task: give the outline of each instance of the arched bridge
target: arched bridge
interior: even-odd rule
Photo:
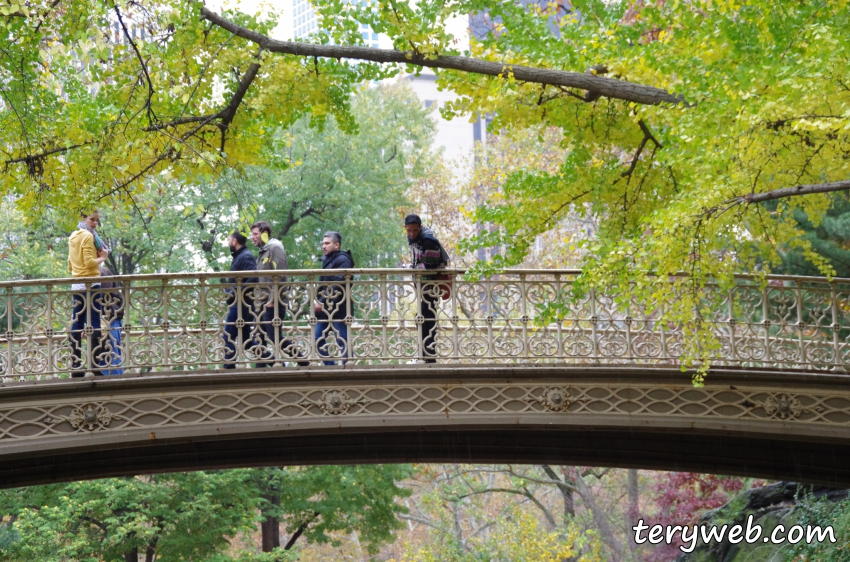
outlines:
[[[3,283],[0,321],[6,328],[0,343],[0,487],[76,479],[176,470],[286,464],[431,461],[583,464],[728,473],[850,487],[850,280],[775,277],[763,285],[742,277],[732,289],[707,288],[712,327],[720,344],[704,388],[695,388],[681,364],[683,330],[628,299],[591,291],[579,299],[568,299],[577,271],[516,271],[482,280],[467,281],[454,271],[437,280],[408,270],[344,270],[339,280],[321,282],[322,271],[276,272],[260,283],[249,274],[177,274],[96,279]]]

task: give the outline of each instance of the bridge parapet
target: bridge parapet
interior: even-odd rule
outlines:
[[[434,360],[443,364],[559,364],[680,366],[685,348],[683,327],[662,320],[663,306],[648,308],[628,296],[590,290],[580,298],[572,298],[578,270],[516,270],[481,280],[465,280],[459,270],[445,270],[439,279],[422,272],[398,269],[354,269],[334,271],[343,281],[320,282],[321,270],[265,272],[273,281],[260,284],[251,281],[257,272],[144,275],[108,278],[119,286],[104,289],[98,278],[49,280],[0,283],[0,376],[5,383],[94,373],[205,372],[226,367],[246,368],[252,364],[275,366],[347,359],[349,364],[393,365]],[[766,369],[847,371],[850,359],[850,280],[770,276],[766,285],[742,276],[729,291],[712,285],[706,289],[712,312],[706,319],[720,344],[713,365]],[[74,364],[73,314],[83,343],[79,363]],[[431,318],[436,320],[436,338],[430,338]],[[316,338],[317,323],[326,330]],[[337,338],[343,329],[348,332],[346,340]],[[337,325],[322,326],[331,317]],[[99,337],[96,315],[101,313]],[[112,322],[123,316],[120,327]]]

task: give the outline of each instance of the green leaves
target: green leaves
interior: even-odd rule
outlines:
[[[410,492],[396,486],[395,482],[409,476],[410,469],[404,466],[376,465],[345,467],[335,466],[277,469],[258,469],[187,473],[110,479],[0,491],[0,513],[14,515],[13,526],[0,525],[0,558],[11,561],[109,560],[122,559],[128,552],[152,550],[159,559],[231,561],[229,538],[241,532],[249,533],[255,529],[260,511],[280,518],[291,534],[307,522],[303,533],[312,542],[329,542],[334,532],[357,533],[370,551],[375,553],[380,544],[391,539],[393,531],[402,527],[394,515],[406,510],[395,503],[397,498],[410,496]],[[281,551],[260,555],[237,555],[235,560],[265,562],[294,560],[294,551]],[[280,504],[270,505],[266,497],[279,494]]]
[[[213,473],[192,473],[113,479],[3,491],[0,496],[3,512],[17,515],[14,528],[21,537],[2,553],[5,560],[42,560],[46,561],[119,559],[132,550],[154,549],[158,557],[168,559],[202,559],[228,546],[227,537],[252,528],[259,499],[251,493],[247,470]]]
[[[306,522],[305,535],[310,542],[332,542],[331,534],[339,532],[350,533],[355,531],[370,552],[377,552],[377,548],[381,543],[391,540],[393,531],[402,528],[402,523],[396,518],[396,514],[408,511],[395,500],[410,496],[410,491],[395,484],[410,475],[410,467],[405,465],[356,465],[352,466],[330,466],[283,469],[258,469],[254,471],[255,478],[265,490],[280,494],[280,504],[277,510],[267,508],[266,513],[275,514],[286,522],[288,533],[293,533]]]
[[[564,40],[544,39],[530,14],[504,18],[509,32],[490,35],[472,48],[483,56],[537,61],[540,66],[557,66],[568,48],[577,70],[604,62],[610,76],[669,89],[683,94],[694,106],[641,106],[600,99],[590,104],[564,92],[529,85],[495,90],[479,78],[444,72],[441,82],[464,96],[455,111],[495,115],[491,128],[518,142],[517,150],[530,156],[542,150],[565,163],[562,168],[510,173],[482,201],[472,220],[491,225],[489,231],[466,242],[469,251],[501,245],[501,250],[480,272],[519,265],[528,258],[534,240],[575,221],[599,222],[584,262],[584,284],[634,296],[636,303],[688,329],[684,354],[692,364],[708,365],[718,341],[701,326],[698,316],[711,312],[701,305],[701,288],[709,277],[727,284],[736,272],[767,272],[781,261],[779,248],[796,245],[822,275],[832,270],[801,237],[794,214],[801,211],[815,227],[832,202],[825,194],[785,199],[778,211],[743,202],[744,195],[789,187],[848,179],[850,171],[846,148],[850,143],[850,90],[846,87],[850,40],[843,31],[850,22],[847,2],[780,4],[766,0],[741,2],[674,2],[635,4],[624,13],[625,3],[576,2],[574,6],[581,14],[594,14],[583,23],[571,22],[559,28]],[[563,131],[566,156],[527,134],[543,123]],[[672,300],[648,288],[655,282],[681,297]],[[517,10],[522,8],[509,6],[492,10]],[[683,272],[692,277],[672,277]]]

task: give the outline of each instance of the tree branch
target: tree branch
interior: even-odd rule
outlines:
[[[601,510],[596,501],[594,495],[580,474],[575,474],[575,481],[576,487],[582,500],[591,513],[597,528],[599,530],[603,540],[612,550],[615,554],[614,559],[618,560],[622,560],[624,556],[623,546],[615,536],[606,516],[605,512]]]
[[[141,66],[142,71],[148,85],[148,94],[145,106],[147,111],[148,123],[150,126],[154,121],[156,116],[153,111],[152,103],[152,99],[155,91],[145,62],[136,44],[130,35],[120,11],[117,3],[113,1],[114,10],[116,14],[124,35],[131,46]]]
[[[284,550],[290,550],[298,539],[312,522],[319,516],[319,512],[314,512],[314,514],[308,521],[302,522],[298,529],[295,531],[287,543],[284,547]]]
[[[236,35],[259,45],[261,49],[277,53],[308,57],[318,57],[361,60],[379,63],[391,63],[406,64],[437,69],[445,69],[503,78],[511,75],[518,81],[582,89],[605,97],[649,105],[668,103],[676,105],[686,102],[683,97],[655,87],[623,81],[592,74],[514,65],[459,56],[425,56],[415,52],[342,45],[323,45],[275,40],[232,22],[205,7],[201,7],[201,18]]]
[[[654,144],[656,148],[662,148],[663,146],[650,131],[643,119],[637,121],[640,128],[644,135],[633,157],[628,169],[621,174],[621,177],[628,178],[627,183],[629,183],[642,153],[645,148],[647,143],[651,140]]]
[[[427,519],[418,516],[406,514],[397,514],[398,519],[407,520],[429,526],[433,528],[438,530],[442,530],[443,528],[437,524]]]
[[[219,114],[222,120],[220,126],[224,130],[230,125],[234,118],[237,110],[249,88],[253,81],[256,77],[260,67],[260,63],[252,63],[248,70],[244,73],[234,94],[229,103]]]
[[[40,161],[51,155],[65,152],[94,144],[93,140],[65,147],[58,147],[41,152],[41,153],[17,157],[17,158],[10,159],[5,162],[6,168],[11,164],[20,163],[26,163],[28,168],[28,173],[35,178],[41,168]]]
[[[518,495],[525,497],[534,503],[543,513],[551,528],[555,528],[557,524],[551,512],[529,491],[525,488],[522,490],[517,490],[509,488],[486,488],[484,489],[474,490],[466,494],[460,494],[456,496],[459,499],[463,499],[470,496],[491,493],[504,493]]]
[[[202,127],[215,121],[220,120],[216,125],[221,129],[222,133],[221,149],[223,150],[226,131],[235,117],[236,113],[253,81],[256,77],[260,68],[260,63],[252,63],[240,79],[238,86],[232,97],[226,106],[216,113],[210,115],[182,117],[168,122],[149,126],[143,129],[146,133],[164,130],[186,124],[200,123]]]
[[[782,198],[812,194],[821,193],[850,190],[850,180],[818,184],[798,185],[798,186],[779,189],[761,193],[751,193],[731,200],[728,202],[746,203],[750,204],[774,200]]]
[[[564,508],[565,518],[568,520],[575,516],[575,507],[573,493],[578,491],[572,483],[567,481],[566,474],[564,480],[561,480],[552,468],[548,465],[541,465],[541,467],[544,471],[553,481],[561,494],[564,504]]]

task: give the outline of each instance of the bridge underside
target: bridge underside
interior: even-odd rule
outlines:
[[[162,376],[117,377],[92,381],[47,381],[6,385],[0,396],[0,487],[146,473],[270,465],[408,462],[474,462],[585,465],[721,473],[850,487],[850,376],[718,369],[708,374],[705,388],[693,389],[688,372],[648,367],[399,366],[309,368]]]
[[[613,430],[581,427],[545,429],[539,428],[503,427],[492,429],[425,429],[376,433],[353,432],[168,442],[117,448],[27,457],[9,461],[0,471],[0,479],[5,487],[104,477],[163,472],[262,466],[409,462],[550,464],[622,467],[727,474],[846,487],[850,486],[850,446],[811,442],[709,434],[640,431],[627,429]]]

